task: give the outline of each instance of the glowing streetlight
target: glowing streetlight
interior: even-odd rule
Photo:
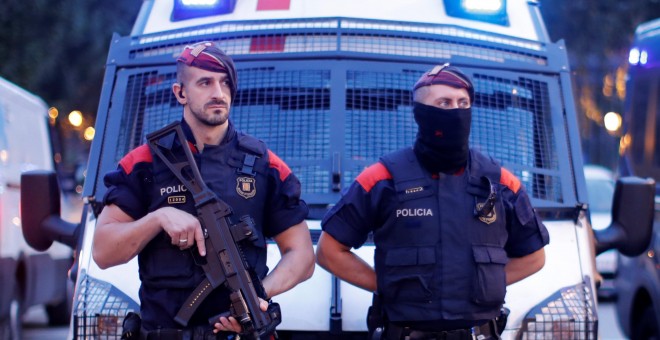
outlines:
[[[81,125],[83,121],[83,117],[81,112],[77,110],[74,110],[68,115],[68,119],[71,124],[72,125],[76,127],[82,126]]]
[[[95,135],[95,131],[94,127],[90,127],[92,126],[88,127],[84,130],[83,136],[85,140],[89,141],[93,140],[93,139]]]
[[[58,109],[54,107],[50,107],[48,111],[48,116],[52,119],[56,119],[58,117],[59,113]]]
[[[615,132],[620,129],[620,128],[622,124],[622,119],[620,115],[618,113],[614,112],[609,112],[605,114],[604,119],[604,124],[606,129],[611,132]]]

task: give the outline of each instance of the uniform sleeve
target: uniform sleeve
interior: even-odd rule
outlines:
[[[354,182],[345,192],[340,200],[324,217],[322,221],[322,229],[338,241],[343,244],[354,248],[358,248],[365,243],[370,230],[365,227],[371,225],[368,203],[369,198],[357,182]]]
[[[534,210],[527,194],[522,187],[517,193],[507,190],[505,193],[505,208],[507,211],[507,227],[509,235],[505,248],[509,257],[522,257],[532,253],[542,248],[549,243],[549,235],[547,230],[537,213]]]
[[[269,150],[269,194],[267,200],[265,221],[269,222],[264,225],[264,237],[272,237],[291,227],[300,223],[308,216],[308,208],[305,202],[300,198],[301,194],[301,185],[299,180],[291,171],[287,165],[279,157]]]
[[[322,221],[322,229],[338,241],[347,246],[358,248],[364,244],[370,232],[377,226],[381,224],[382,213],[385,209],[379,202],[388,201],[381,198],[388,192],[393,192],[391,185],[391,176],[382,164],[378,163],[363,171],[356,180],[342,195],[340,200],[326,215]]]
[[[105,194],[103,200],[104,205],[114,204],[131,217],[136,220],[146,215],[148,211],[148,198],[145,196],[147,191],[144,185],[145,179],[150,178],[148,171],[141,169],[130,169],[133,171],[127,172],[125,168],[120,165],[116,170],[107,173],[104,177],[104,183],[108,189]]]

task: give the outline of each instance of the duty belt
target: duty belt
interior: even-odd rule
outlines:
[[[479,326],[475,326],[468,329],[459,329],[447,331],[424,331],[412,329],[408,327],[403,327],[391,323],[386,326],[385,335],[384,339],[389,340],[415,340],[419,339],[436,340],[477,340],[500,339],[495,321],[494,319]]]
[[[144,329],[141,329],[140,334],[140,340],[221,340],[236,339],[236,337],[232,338],[227,333],[223,334],[222,333],[218,334],[214,333],[208,326],[201,326],[199,327],[194,327],[183,329],[159,329],[148,331]]]
[[[159,329],[148,331],[142,328],[140,331],[140,340],[241,340],[240,336],[234,333],[222,332],[216,334],[207,325],[183,329]],[[269,335],[265,335],[261,336],[261,339],[273,340],[277,338],[273,334]]]

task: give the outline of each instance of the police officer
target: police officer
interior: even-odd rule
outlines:
[[[236,97],[237,79],[233,60],[213,43],[203,42],[184,48],[177,60],[177,79],[171,88],[177,100],[183,107],[182,127],[206,185],[232,208],[234,216],[250,215],[254,219],[259,239],[253,245],[243,249],[246,260],[263,283],[262,298],[267,299],[290,289],[311,276],[314,268],[314,254],[305,219],[308,212],[307,206],[300,198],[300,183],[289,167],[259,140],[236,130],[229,117],[232,100]],[[107,173],[104,179],[108,189],[104,199],[105,206],[98,218],[94,237],[93,258],[102,269],[127,262],[137,255],[141,282],[140,292],[142,325],[141,338],[148,339],[223,339],[231,332],[240,332],[240,324],[233,318],[220,317],[214,329],[208,324],[208,318],[229,310],[229,295],[227,289],[216,289],[201,305],[189,321],[189,327],[184,329],[174,321],[175,314],[204,277],[203,269],[194,262],[193,251],[206,256],[205,243],[192,196],[160,160],[152,155],[147,145],[142,145],[129,153],[120,161],[117,170]],[[267,277],[265,238],[274,238],[283,257]],[[268,304],[262,300],[261,307],[265,311]]]
[[[490,158],[468,146],[474,89],[470,79],[457,68],[447,64],[439,65],[422,75],[413,88],[413,114],[419,128],[414,145],[387,155],[361,173],[322,221],[323,232],[317,247],[317,263],[343,280],[377,294],[385,324],[384,339],[498,339],[501,331],[495,322],[503,305],[507,285],[518,281],[542,269],[545,259],[543,247],[549,242],[548,232],[531,206],[528,196],[517,178]],[[371,231],[375,245],[375,269],[350,250],[364,244]]]

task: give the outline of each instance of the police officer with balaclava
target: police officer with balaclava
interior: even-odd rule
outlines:
[[[384,156],[360,174],[322,221],[323,232],[317,247],[317,263],[343,280],[374,293],[381,305],[385,328],[382,339],[498,339],[503,329],[496,321],[503,306],[507,285],[523,279],[540,270],[545,262],[544,246],[549,242],[548,232],[533,208],[520,180],[492,159],[468,145],[475,91],[471,80],[456,67],[447,64],[436,66],[422,75],[413,88],[413,114],[419,129],[414,145]],[[374,269],[350,250],[364,245],[371,232],[376,247]]]

